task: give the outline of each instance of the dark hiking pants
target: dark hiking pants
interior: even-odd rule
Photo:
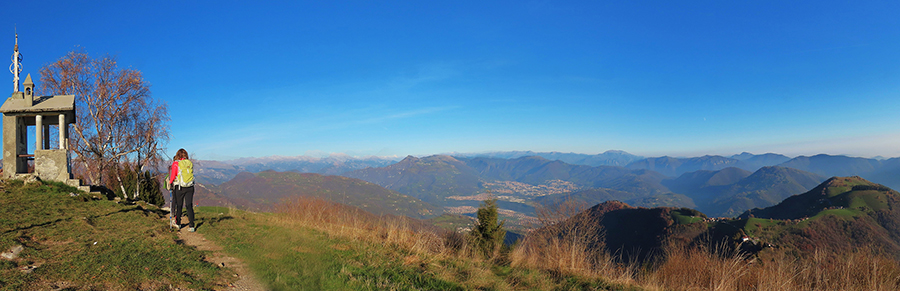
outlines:
[[[194,187],[183,187],[175,186],[175,189],[173,197],[173,211],[176,222],[180,224],[180,219],[182,212],[182,207],[186,207],[186,213],[189,220],[188,227],[194,227],[194,218],[193,203]]]

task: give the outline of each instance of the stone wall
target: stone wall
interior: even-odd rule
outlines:
[[[50,150],[35,150],[35,173],[41,180],[49,180],[63,182],[67,182],[69,178],[68,160],[67,151],[58,149],[52,149]]]

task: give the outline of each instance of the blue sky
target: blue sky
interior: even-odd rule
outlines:
[[[37,77],[38,69],[79,46],[95,57],[108,53],[118,56],[120,66],[142,70],[155,96],[170,105],[171,133],[170,152],[185,147],[198,158],[219,159],[256,156],[336,153],[389,156],[520,150],[598,153],[615,148],[644,156],[755,153],[776,152],[792,156],[820,154],[900,157],[900,1],[870,1],[862,4],[843,1],[507,1],[416,1],[404,2],[284,1],[248,4],[243,1],[21,1],[3,1],[0,37],[11,55],[14,29],[18,30],[25,71]]]

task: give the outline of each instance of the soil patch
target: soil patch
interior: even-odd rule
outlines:
[[[184,244],[195,247],[199,250],[213,252],[212,256],[206,258],[206,260],[220,267],[227,268],[234,272],[233,276],[238,277],[237,281],[233,282],[224,290],[235,291],[263,291],[267,289],[255,277],[244,262],[236,258],[229,256],[222,252],[222,248],[213,242],[206,239],[198,232],[191,232],[185,227],[178,232],[178,237],[182,240]]]

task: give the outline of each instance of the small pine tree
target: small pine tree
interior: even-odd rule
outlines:
[[[483,255],[489,258],[495,257],[502,248],[506,232],[503,228],[505,221],[498,221],[498,211],[496,199],[487,199],[481,204],[477,211],[477,220],[473,229],[470,234],[474,247]]]
[[[116,190],[121,193],[123,198],[130,199],[136,199],[135,195],[136,191],[136,181],[141,177],[133,168],[129,166],[125,166],[122,170],[123,174],[122,175],[121,188]]]

